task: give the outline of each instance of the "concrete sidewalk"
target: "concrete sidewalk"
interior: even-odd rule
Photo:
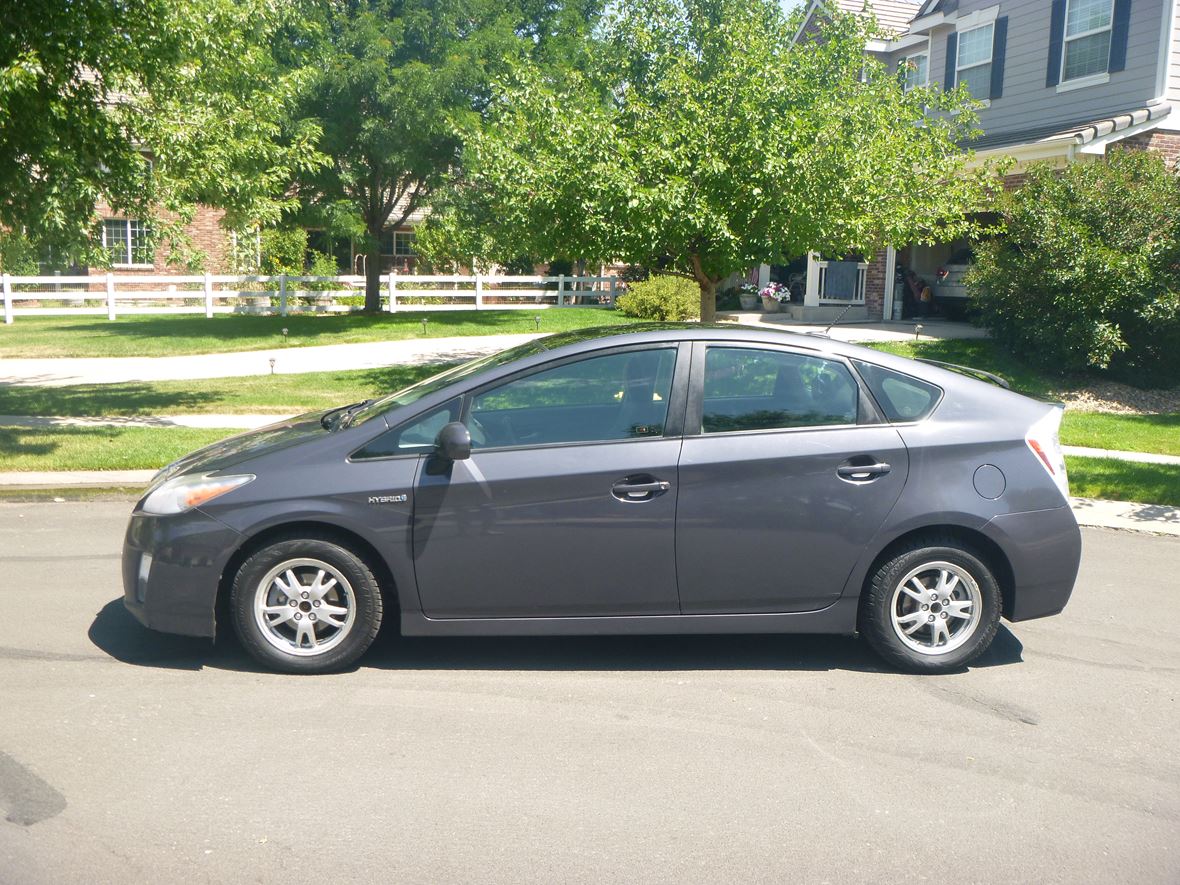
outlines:
[[[164,357],[98,358],[0,359],[0,385],[61,387],[69,385],[199,379],[381,368],[389,366],[461,361],[496,352],[544,336],[535,334],[445,337],[306,347],[275,348],[266,350]]]
[[[380,368],[395,365],[462,361],[506,349],[544,335],[515,334],[402,340],[306,347],[274,348],[268,350],[165,357],[99,358],[0,358],[0,385],[52,386],[181,380]],[[921,340],[986,337],[986,333],[965,323],[929,321],[917,326],[910,322],[869,323],[835,326],[827,333],[830,338],[854,343],[914,340],[919,327]],[[824,331],[824,324],[802,324],[770,319],[774,314],[727,314],[733,322],[804,334]]]

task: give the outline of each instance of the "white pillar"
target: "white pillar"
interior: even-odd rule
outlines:
[[[481,273],[477,271],[475,278],[475,307],[478,310],[483,308],[483,277]]]
[[[819,253],[809,252],[807,258],[806,286],[804,302],[805,306],[814,307],[819,305],[820,294],[819,289],[819,281],[820,269],[817,263]]]
[[[767,264],[761,264],[758,269],[757,276],[757,285],[760,290],[769,285],[770,279],[770,266]]]
[[[285,317],[287,314],[287,276],[285,272],[280,275],[280,288],[279,292],[280,302],[280,315]]]
[[[115,290],[113,274],[108,273],[105,275],[106,281],[107,307],[108,319],[112,321],[116,319],[115,296]]]
[[[389,312],[396,312],[397,285],[396,276],[396,270],[391,270],[388,277],[389,295]]]
[[[883,320],[888,321],[892,319],[894,298],[894,279],[896,267],[896,252],[893,246],[887,246],[886,251],[885,274],[885,289],[883,301]]]

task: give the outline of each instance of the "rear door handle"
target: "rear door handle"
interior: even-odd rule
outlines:
[[[837,469],[837,473],[840,477],[857,481],[866,481],[888,474],[891,470],[891,465],[884,462],[877,462],[868,464],[842,464]]]
[[[612,485],[612,494],[619,500],[632,502],[649,500],[670,490],[670,482],[647,477],[628,477]]]

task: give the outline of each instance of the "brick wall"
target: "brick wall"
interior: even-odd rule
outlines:
[[[204,260],[200,269],[215,273],[223,273],[229,270],[227,263],[230,256],[230,234],[220,224],[225,214],[223,210],[200,206],[196,210],[193,220],[183,228],[191,240],[191,247],[203,253]],[[122,274],[157,274],[186,272],[186,268],[169,260],[169,251],[165,245],[156,250],[152,267],[115,267],[111,270]],[[100,202],[95,206],[95,213],[101,219],[127,217],[111,211],[107,204]],[[90,268],[89,273],[104,273],[104,269]],[[174,215],[160,213],[167,219],[175,219]]]
[[[869,320],[878,320],[883,318],[884,300],[885,294],[886,250],[878,250],[868,263],[868,267],[866,271],[865,304]]]
[[[1122,146],[1133,149],[1157,151],[1162,154],[1170,169],[1180,170],[1180,131],[1157,130],[1140,133],[1118,143]]]

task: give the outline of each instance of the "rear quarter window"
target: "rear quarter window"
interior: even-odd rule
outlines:
[[[942,389],[931,383],[874,364],[858,361],[852,361],[890,422],[911,422],[921,420],[928,416],[938,404],[943,394]]]

